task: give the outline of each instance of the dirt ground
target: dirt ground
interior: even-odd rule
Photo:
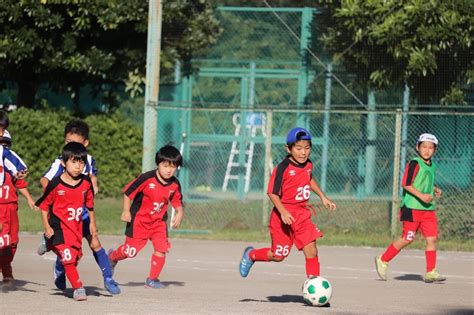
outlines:
[[[463,252],[438,252],[438,270],[449,278],[446,282],[438,284],[427,284],[422,281],[425,265],[424,251],[406,249],[390,264],[390,278],[387,282],[378,280],[374,268],[374,256],[381,253],[381,248],[319,247],[322,275],[333,284],[333,295],[329,308],[316,308],[304,305],[301,294],[301,287],[305,277],[303,254],[293,250],[288,259],[281,263],[256,263],[246,279],[241,278],[238,272],[238,265],[243,249],[249,244],[240,242],[208,241],[174,239],[161,277],[166,289],[146,289],[143,284],[148,273],[151,249],[149,245],[134,259],[120,262],[116,269],[115,279],[121,284],[122,294],[113,297],[103,288],[102,277],[90,251],[85,243],[84,256],[79,265],[79,272],[87,290],[88,300],[84,302],[76,302],[71,299],[72,289],[67,289],[64,293],[56,289],[52,280],[52,272],[54,255],[49,253],[41,257],[35,253],[40,236],[25,234],[20,236],[20,245],[13,264],[17,285],[16,291],[0,290],[0,314],[23,313],[97,313],[145,314],[154,313],[170,314],[175,313],[198,314],[238,313],[253,314],[261,313],[284,314],[327,313],[360,314],[373,313],[474,314],[474,254]],[[105,248],[118,245],[123,241],[123,237],[101,236],[101,240]],[[250,244],[258,248],[268,244]]]

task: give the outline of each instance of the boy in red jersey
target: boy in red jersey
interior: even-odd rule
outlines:
[[[86,293],[76,267],[82,255],[83,222],[82,213],[88,209],[90,221],[89,225],[90,233],[94,238],[97,232],[93,208],[94,189],[90,178],[82,173],[84,166],[87,162],[87,150],[81,143],[71,142],[64,146],[61,156],[64,172],[59,176],[52,179],[46,188],[43,195],[35,204],[42,210],[42,220],[45,236],[49,239],[51,248],[60,258],[65,270],[65,274],[74,290],[73,298],[78,301],[87,300]]]
[[[27,188],[28,184],[25,180],[15,178],[9,171],[5,171],[3,184],[0,185],[0,267],[3,277],[3,290],[14,289],[14,279],[11,264],[15,255],[19,239],[18,234],[19,230],[18,209],[18,198],[17,189],[25,197],[30,208],[34,210],[34,202]],[[11,136],[5,129],[3,135],[0,139],[0,145],[8,148],[11,144]]]
[[[270,261],[281,262],[288,256],[293,244],[301,251],[302,250],[306,258],[306,271],[307,277],[320,276],[320,268],[316,240],[323,235],[311,220],[311,213],[307,205],[311,190],[317,194],[325,207],[335,211],[336,206],[320,189],[312,175],[312,163],[309,159],[311,148],[311,134],[305,129],[297,127],[289,131],[287,138],[287,144],[286,149],[288,154],[278,166],[274,168],[270,180],[267,193],[274,206],[270,219],[269,228],[272,241],[272,247],[256,249],[249,247],[245,248],[239,267],[241,277],[246,277],[255,261]]]
[[[402,181],[403,195],[400,211],[400,221],[402,221],[403,229],[402,236],[389,245],[383,255],[375,257],[375,265],[377,273],[382,280],[387,280],[387,274],[388,264],[401,250],[412,242],[418,230],[422,230],[421,231],[426,240],[426,248],[425,252],[426,264],[426,273],[423,278],[425,282],[429,283],[443,281],[447,278],[438,273],[435,268],[436,264],[436,244],[438,232],[437,220],[434,197],[441,197],[442,192],[438,187],[434,186],[434,181],[436,165],[431,159],[436,152],[438,141],[434,135],[428,133],[424,133],[417,139],[416,149],[419,156],[414,158],[407,164]]]
[[[173,228],[179,227],[184,214],[182,203],[181,187],[178,179],[174,177],[176,171],[182,164],[182,157],[178,149],[172,146],[168,145],[161,148],[156,154],[155,161],[158,169],[141,174],[124,188],[123,211],[121,217],[122,221],[127,222],[125,243],[115,250],[109,249],[109,260],[113,269],[120,260],[135,257],[150,239],[155,250],[151,257],[151,265],[149,274],[145,282],[145,287],[152,288],[165,288],[158,278],[164,266],[166,253],[170,247],[167,230],[167,210],[170,203],[175,208],[176,213],[171,223]]]

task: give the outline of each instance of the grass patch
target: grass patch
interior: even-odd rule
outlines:
[[[229,212],[229,204],[220,202],[215,205],[209,204],[188,205],[182,227],[177,231],[170,231],[170,236],[177,238],[257,242],[270,242],[269,233],[267,227],[261,225],[260,203],[251,202],[235,203]],[[389,233],[386,212],[380,211],[380,205],[363,205],[364,215],[352,215],[355,208],[353,203],[345,205],[338,204],[339,208],[336,213],[320,212],[316,220],[322,224],[318,224],[325,236],[317,242],[321,245],[387,247],[393,239]],[[97,199],[95,203],[95,211],[99,233],[105,235],[123,235],[125,226],[120,220],[122,205],[122,200],[118,198],[108,198],[104,199]],[[20,198],[19,210],[20,224],[20,231],[37,233],[43,231],[40,213],[29,210],[24,199]],[[443,227],[437,247],[441,250],[464,251],[474,251],[474,245],[471,238],[463,240],[459,239],[443,239]],[[420,236],[408,247],[414,249],[423,249],[426,244]]]

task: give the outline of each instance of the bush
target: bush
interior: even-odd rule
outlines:
[[[85,120],[90,126],[90,144],[88,148],[90,154],[95,158],[99,172],[98,176],[100,196],[104,197],[120,195],[121,190],[125,184],[141,172],[142,129],[117,113],[110,116],[98,115],[89,116]],[[19,154],[28,166],[30,174],[27,179],[30,184],[30,190],[34,195],[38,195],[42,192],[39,180],[42,175],[51,164],[54,159],[58,157],[64,144],[64,126],[72,117],[69,112],[62,110],[36,110],[21,108],[9,114],[11,125],[9,129],[12,135],[13,142],[12,149]]]

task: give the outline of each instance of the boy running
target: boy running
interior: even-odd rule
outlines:
[[[120,288],[117,283],[113,280],[110,264],[105,249],[102,247],[97,234],[93,235],[90,234],[89,223],[90,221],[87,209],[82,213],[84,225],[83,236],[87,240],[92,251],[96,262],[102,273],[104,281],[104,285],[108,292],[112,294],[120,294]],[[74,142],[79,143],[87,148],[89,141],[89,127],[83,120],[72,120],[65,125],[64,138],[66,144]],[[45,190],[50,181],[64,173],[64,164],[60,158],[57,158],[39,181]],[[94,193],[98,193],[97,182],[97,169],[95,165],[95,161],[92,156],[86,153],[86,161],[82,173],[89,176],[93,185]],[[58,289],[63,290],[66,288],[66,279],[64,269],[58,256],[55,264],[54,273],[55,284]],[[38,254],[43,255],[47,250],[47,240],[42,236],[42,241],[38,249]]]
[[[311,213],[307,204],[310,197],[310,192],[314,191],[319,197],[325,207],[335,211],[336,206],[320,189],[312,175],[313,164],[309,159],[311,148],[311,134],[305,129],[296,127],[288,132],[286,149],[288,154],[278,166],[274,168],[270,180],[267,193],[274,206],[270,219],[269,228],[272,241],[272,247],[256,249],[249,247],[245,248],[239,267],[240,274],[243,278],[247,276],[254,262],[259,261],[266,262],[270,261],[281,262],[289,255],[293,243],[298,250],[302,250],[306,258],[306,277],[320,276],[320,268],[316,240],[323,235],[311,220]]]
[[[111,265],[115,267],[118,261],[135,257],[146,244],[149,239],[153,243],[154,251],[151,258],[150,272],[145,281],[145,287],[158,289],[166,287],[158,279],[164,265],[166,254],[170,246],[167,233],[167,210],[170,203],[175,208],[176,213],[171,223],[173,228],[178,228],[184,215],[180,182],[174,176],[178,167],[182,166],[182,157],[179,151],[175,147],[168,145],[163,147],[155,154],[156,169],[142,174],[127,185],[124,189],[123,211],[120,219],[127,223],[125,234],[125,242],[115,250],[109,249],[109,257]]]
[[[93,185],[89,177],[82,173],[87,160],[87,150],[81,143],[71,142],[64,146],[61,156],[61,161],[64,171],[61,175],[50,181],[43,195],[35,204],[42,210],[42,220],[45,235],[49,240],[49,246],[60,259],[65,271],[66,276],[74,290],[73,297],[75,301],[87,300],[86,292],[80,279],[76,268],[82,255],[83,221],[82,212],[89,211],[89,228],[91,236],[95,237],[97,232],[93,208],[94,204],[94,198]]]
[[[414,158],[407,164],[402,181],[403,195],[400,211],[400,218],[403,228],[402,236],[389,245],[385,252],[381,256],[375,257],[375,265],[377,273],[382,280],[387,280],[387,274],[388,264],[401,250],[412,242],[419,229],[426,240],[426,248],[425,252],[426,264],[426,273],[423,278],[425,282],[429,283],[443,281],[447,279],[436,271],[436,244],[438,232],[437,220],[434,197],[440,197],[443,191],[434,185],[436,164],[431,160],[437,149],[438,141],[434,135],[427,133],[423,133],[418,139],[416,145],[418,156]]]

